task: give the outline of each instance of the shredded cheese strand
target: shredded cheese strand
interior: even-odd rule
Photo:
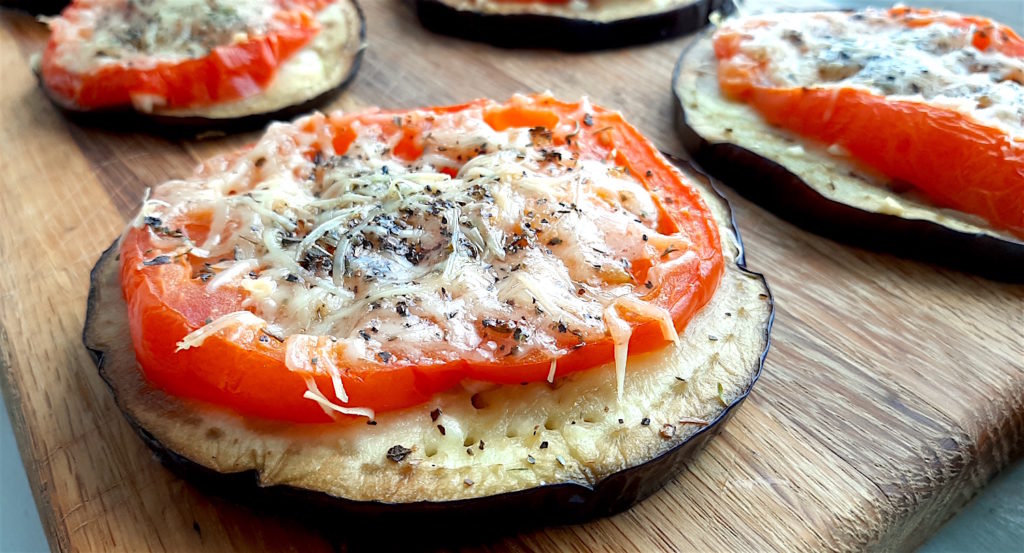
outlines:
[[[247,327],[256,327],[263,328],[267,326],[267,322],[263,319],[248,311],[236,311],[219,317],[188,334],[178,342],[175,352],[201,346],[207,338],[225,329],[234,328],[236,332]]]
[[[307,376],[305,380],[308,390],[304,392],[303,397],[316,402],[323,410],[325,414],[333,417],[335,413],[347,415],[362,416],[372,421],[375,417],[375,411],[369,408],[351,407],[344,407],[333,403],[329,400],[321,393],[316,384],[314,379]]]

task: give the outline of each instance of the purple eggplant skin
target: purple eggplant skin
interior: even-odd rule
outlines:
[[[245,132],[260,129],[272,121],[287,121],[325,106],[336,98],[355,78],[362,64],[365,48],[360,48],[355,55],[347,74],[340,83],[316,96],[274,111],[254,113],[245,116],[232,118],[212,118],[197,116],[175,116],[143,113],[128,106],[120,106],[112,108],[86,110],[70,104],[52,93],[43,80],[40,71],[34,71],[40,87],[51,102],[66,118],[83,127],[92,127],[125,132],[143,132],[174,138],[190,138],[211,133]],[[366,18],[361,6],[354,0],[350,0],[359,16],[359,41],[366,44]]]
[[[34,15],[53,15],[58,13],[71,2],[68,0],[0,0],[0,8],[18,10]]]
[[[609,22],[590,21],[568,17],[534,14],[501,15],[454,9],[438,0],[416,0],[417,15],[423,26],[436,33],[454,36],[506,48],[547,48],[566,51],[588,51],[610,49],[659,41],[691,33],[705,26],[711,13],[718,11],[724,16],[734,10],[733,0],[699,0],[678,9]]]
[[[676,96],[676,116],[679,133],[684,148],[700,166],[748,199],[783,219],[803,229],[839,242],[870,250],[927,262],[1001,282],[1024,283],[1024,243],[1006,240],[987,235],[959,231],[933,222],[868,211],[826,198],[809,186],[798,176],[779,164],[733,143],[708,141],[688,123],[683,100],[678,97],[676,83],[687,62],[687,55],[694,47],[695,42],[685,49],[676,66],[673,78],[673,92]],[[709,34],[697,40],[710,40]]]
[[[580,522],[621,512],[664,486],[717,434],[746,398],[761,375],[770,344],[770,335],[774,318],[774,301],[763,276],[747,270],[741,237],[727,201],[708,178],[712,189],[727,208],[739,251],[736,260],[738,268],[761,281],[770,311],[763,333],[764,344],[748,387],[709,424],[684,441],[656,458],[613,474],[590,486],[574,483],[553,484],[515,492],[464,500],[441,502],[392,503],[349,500],[314,491],[283,485],[260,487],[255,471],[224,474],[199,464],[179,454],[162,443],[123,408],[117,395],[117,388],[105,370],[105,353],[90,343],[89,330],[98,321],[100,268],[118,255],[116,240],[103,254],[92,271],[83,338],[83,343],[130,425],[166,467],[208,493],[226,498],[262,513],[295,518],[312,524],[316,530],[327,533],[336,532],[349,544],[364,545],[372,550],[433,547],[486,540],[531,528]],[[423,532],[393,532],[394,528],[423,528]]]

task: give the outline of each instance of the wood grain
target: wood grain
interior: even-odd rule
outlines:
[[[732,195],[751,268],[766,273],[778,304],[773,347],[761,382],[729,426],[667,488],[627,513],[588,524],[537,531],[477,545],[482,550],[592,551],[910,549],[924,540],[1002,467],[1024,454],[1024,287],[998,284],[957,272],[846,247],[802,232]],[[313,531],[300,521],[268,516],[201,493],[160,467],[121,417],[80,342],[90,266],[131,215],[145,186],[189,173],[198,160],[253,140],[253,134],[198,141],[179,141],[79,127],[62,119],[37,90],[26,60],[45,42],[45,29],[27,16],[4,11],[0,33],[0,381],[43,522],[54,551],[322,551],[344,548],[337,535]],[[673,128],[672,67],[687,38],[633,49],[587,54],[500,50],[430,34],[420,29],[408,2],[363,0],[369,24],[369,49],[360,75],[332,107],[348,109],[374,104],[401,108],[549,89],[566,99],[588,94],[595,102],[618,109],[664,150],[682,152]]]

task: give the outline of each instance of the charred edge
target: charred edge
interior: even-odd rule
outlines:
[[[329,103],[354,81],[363,61],[365,48],[361,47],[353,57],[351,67],[340,83],[314,97],[274,111],[257,113],[233,118],[212,118],[197,116],[174,116],[143,113],[127,107],[92,110],[82,110],[55,95],[46,85],[40,73],[36,72],[38,84],[48,98],[66,118],[83,127],[99,127],[110,130],[143,132],[175,138],[189,138],[208,132],[220,132],[229,133],[256,130],[273,121],[288,120],[315,110]],[[366,43],[366,18],[361,6],[354,0],[349,0],[359,16],[359,38],[361,45]]]
[[[438,0],[416,0],[417,14],[422,25],[433,32],[486,43],[505,48],[549,48],[567,51],[584,51],[609,49],[664,40],[693,32],[705,26],[711,13],[717,10],[725,16],[734,10],[733,0],[696,0],[690,4],[668,11],[608,22],[599,22],[560,16],[532,14],[513,14],[509,15],[489,14],[453,8]]]
[[[982,276],[991,280],[1013,283],[1024,283],[1024,244],[978,233],[962,232],[931,221],[907,219],[898,216],[868,211],[824,197],[782,165],[733,143],[708,141],[689,125],[683,100],[678,95],[677,83],[687,62],[687,56],[696,45],[696,41],[685,49],[676,65],[672,81],[676,104],[677,129],[684,147],[702,167],[746,198],[785,220],[803,229],[836,241],[873,251],[892,254]],[[708,40],[708,34],[697,40]]]
[[[87,301],[85,319],[82,334],[82,341],[97,368],[102,371],[103,360],[105,352],[97,347],[92,342],[90,331],[96,324],[95,320],[98,315],[100,287],[98,283],[102,267],[109,263],[111,256],[116,255],[119,239],[115,239],[102,253],[98,261],[91,270],[89,279],[90,285]]]
[[[438,538],[436,545],[478,542],[543,526],[580,522],[621,512],[665,486],[732,416],[749,395],[761,375],[770,346],[770,336],[774,318],[774,299],[763,275],[747,270],[742,255],[742,241],[728,202],[709,179],[710,188],[726,208],[740,253],[736,263],[742,272],[759,280],[769,303],[770,313],[763,335],[764,346],[758,357],[756,369],[747,388],[707,425],[669,450],[643,463],[609,475],[592,486],[579,483],[552,484],[525,490],[464,500],[397,504],[371,501],[357,501],[285,485],[261,487],[256,470],[223,474],[189,459],[168,448],[146,429],[124,408],[102,365],[104,353],[89,337],[91,325],[95,323],[101,266],[112,261],[117,242],[106,250],[92,271],[84,341],[125,418],[166,467],[210,493],[243,503],[262,512],[293,517],[302,512],[302,519],[328,531],[337,531],[338,515],[351,523],[344,530],[346,540],[371,544],[397,522],[426,530],[436,529],[440,522],[455,520],[478,521],[477,530],[451,537]],[[418,536],[415,546],[423,547],[423,536],[437,536],[436,532],[406,532]]]
[[[0,0],[0,8],[11,9],[25,12],[34,15],[52,15],[58,13],[71,2],[68,0]]]

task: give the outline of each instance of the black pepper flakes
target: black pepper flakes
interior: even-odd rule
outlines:
[[[644,426],[649,426],[651,422],[650,418],[646,417],[644,417],[641,422],[641,425]]]
[[[544,449],[548,448],[549,445],[547,441],[542,441],[541,445],[540,443],[539,449]]]
[[[433,423],[435,421],[438,419],[442,412],[440,408],[436,408],[430,412],[430,416]]]
[[[444,426],[439,424],[438,423],[437,428],[438,430],[442,436],[446,435],[446,431]]]
[[[397,463],[403,461],[412,451],[412,450],[401,445],[395,445],[388,450],[386,454],[387,458],[392,461]]]
[[[382,351],[377,353],[378,358],[382,361],[382,362],[387,363],[392,359],[393,355],[390,353],[386,351]]]
[[[483,319],[481,323],[483,327],[492,330],[503,333],[508,333],[518,331],[518,329],[513,321],[501,319]]]
[[[143,266],[155,266],[160,265],[167,264],[171,263],[171,258],[166,255],[159,255],[150,260],[143,261]]]

